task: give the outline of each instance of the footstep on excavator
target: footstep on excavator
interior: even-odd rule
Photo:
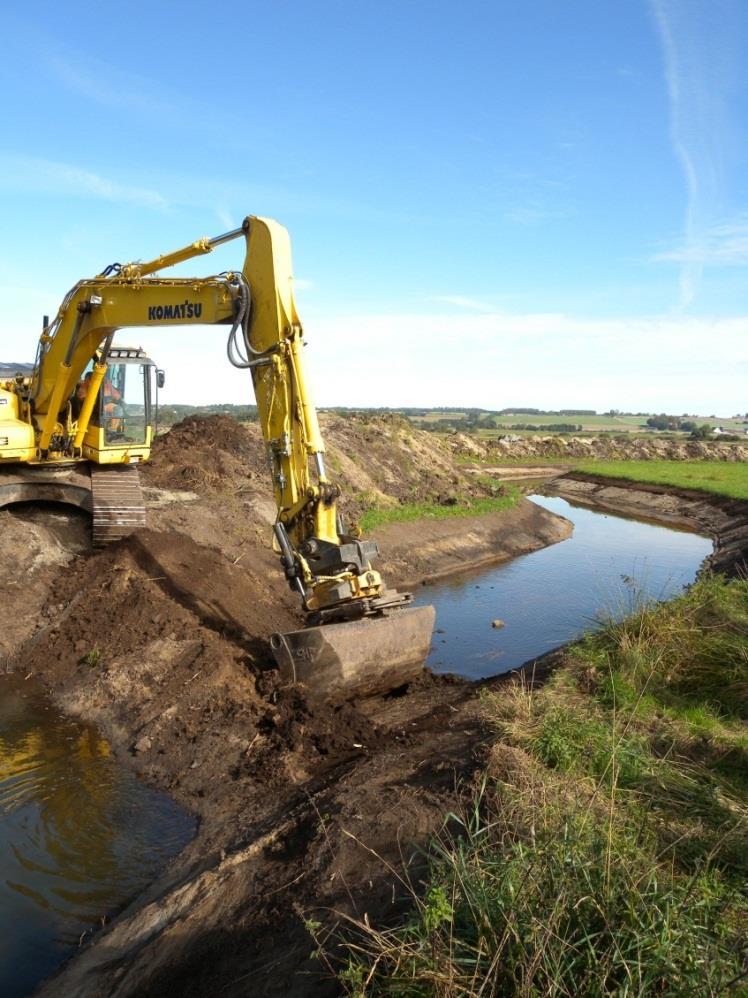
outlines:
[[[146,524],[138,467],[149,458],[153,435],[153,399],[165,376],[142,350],[113,344],[116,332],[122,328],[209,325],[228,327],[227,354],[232,365],[250,372],[269,463],[277,511],[273,542],[289,584],[302,600],[307,626],[271,637],[271,647],[282,675],[333,701],[382,693],[411,681],[420,673],[429,650],[435,615],[433,607],[412,607],[412,595],[388,588],[371,562],[378,553],[376,543],[346,530],[336,506],[340,491],[326,473],[322,438],[304,364],[303,330],[294,301],[290,241],[286,229],[273,220],[250,216],[236,229],[213,238],[205,238],[147,262],[111,265],[95,278],[80,281],[67,293],[54,320],[45,320],[34,365],[0,365],[0,506],[39,500],[69,503],[92,513],[94,547],[116,541]],[[200,278],[163,277],[161,272],[237,238],[246,241],[243,269]]]

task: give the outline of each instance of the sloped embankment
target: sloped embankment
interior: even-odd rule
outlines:
[[[325,458],[329,477],[342,487],[341,509],[350,519],[375,506],[390,507],[405,503],[453,505],[496,494],[497,487],[466,472],[455,460],[451,442],[416,429],[405,419],[396,415],[351,415],[344,418],[333,414],[322,414],[321,422],[326,448]],[[271,495],[270,472],[259,424],[240,424],[227,416],[190,416],[155,441],[151,463],[143,468],[145,484],[166,489],[188,489],[201,495],[258,493],[263,499]]]
[[[470,515],[472,505],[501,500],[509,494],[503,484],[475,474],[457,462],[450,442],[413,428],[409,421],[395,415],[339,417],[331,414],[322,417],[328,473],[342,489],[340,508],[347,523],[355,524],[371,509],[411,513],[409,523],[393,523],[373,531],[383,553],[380,566],[391,583],[410,584],[525,553],[569,537],[572,525],[518,497],[512,508],[478,516]],[[264,444],[257,425],[241,426],[227,416],[189,417],[156,442],[151,464],[142,470],[150,505],[149,520],[157,528],[180,531],[205,544],[217,546],[231,558],[261,558],[269,576],[278,577],[277,560],[270,550],[270,526],[276,517]],[[423,510],[431,513],[413,521],[412,512]],[[441,511],[460,515],[440,518]],[[178,501],[183,494],[194,501]]]
[[[711,537],[714,543],[714,551],[703,567],[732,576],[748,574],[748,502],[736,499],[725,498],[703,492],[616,479],[578,472],[573,472],[554,479],[549,487],[553,493],[571,501],[620,514],[652,519],[693,530]]]
[[[748,443],[729,443],[656,437],[638,437],[625,433],[614,436],[600,436],[582,437],[558,434],[543,436],[519,437],[510,433],[503,437],[485,438],[456,432],[445,439],[456,455],[483,461],[546,458],[561,462],[581,459],[622,460],[724,461],[729,462],[748,461]]]
[[[256,430],[218,418],[186,421],[157,443],[152,466],[145,473],[152,527],[100,553],[78,555],[52,580],[36,633],[17,650],[12,665],[45,681],[63,707],[101,725],[119,758],[155,785],[166,789],[200,819],[197,837],[158,881],[94,939],[42,992],[51,995],[203,995],[207,993],[283,995],[329,993],[330,984],[311,960],[305,917],[329,922],[332,912],[390,915],[401,902],[400,873],[414,845],[435,831],[460,797],[460,781],[471,779],[488,736],[473,689],[466,681],[428,676],[393,695],[332,707],[279,680],[267,643],[271,632],[298,627],[301,615],[268,542],[273,511],[263,448]],[[491,483],[473,482],[454,463],[447,447],[395,420],[331,422],[328,426],[330,468],[347,491],[349,516],[378,503],[392,505],[415,501],[453,505],[496,492]],[[439,564],[462,569],[481,556],[504,557],[563,537],[568,528],[561,520],[522,501],[485,525],[470,517],[407,525],[407,534],[391,546],[390,576],[420,578]],[[417,562],[422,537],[433,547]]]

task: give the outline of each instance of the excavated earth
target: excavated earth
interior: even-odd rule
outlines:
[[[152,463],[143,472],[150,527],[95,555],[86,550],[86,521],[50,508],[32,516],[25,509],[2,513],[3,538],[19,553],[14,576],[3,584],[2,654],[7,667],[44,681],[63,709],[100,725],[120,759],[153,785],[166,790],[198,819],[198,834],[164,874],[39,991],[48,995],[309,995],[338,993],[328,969],[309,955],[314,945],[303,922],[310,917],[328,927],[346,916],[385,919],[399,911],[406,893],[401,877],[419,878],[416,848],[457,808],[489,741],[473,686],[462,680],[425,674],[418,682],[364,702],[331,706],[280,680],[269,651],[269,635],[301,625],[299,602],[287,588],[269,541],[275,513],[263,447],[257,428],[213,417],[187,419],[157,442]],[[503,492],[501,486],[477,482],[455,464],[451,449],[396,418],[348,420],[326,419],[327,464],[344,491],[343,513],[353,521],[368,507],[423,502],[451,506]],[[387,582],[412,584],[483,561],[513,556],[569,537],[572,525],[522,499],[513,509],[483,517],[455,517],[388,526],[379,533]]]
[[[300,626],[300,609],[282,577],[269,537],[275,511],[259,432],[222,417],[187,419],[158,441],[144,475],[150,527],[96,555],[85,551],[84,521],[56,513],[30,519],[25,513],[3,513],[0,527],[20,555],[14,579],[4,582],[2,648],[7,667],[40,677],[64,709],[99,724],[120,759],[153,785],[165,789],[200,820],[197,836],[163,874],[40,990],[40,994],[88,996],[333,995],[340,991],[327,966],[310,956],[314,945],[304,922],[313,918],[322,933],[342,920],[374,918],[380,926],[399,913],[420,873],[419,845],[429,838],[468,793],[491,741],[473,684],[453,677],[423,675],[420,681],[371,700],[332,707],[281,681],[268,648],[269,634]],[[472,476],[454,461],[453,443],[418,431],[396,417],[329,419],[323,427],[328,446],[328,466],[345,491],[344,514],[354,520],[367,506],[415,502],[454,504],[500,492],[501,487]],[[410,585],[490,560],[510,557],[569,537],[572,525],[523,499],[511,510],[482,517],[461,517],[392,524],[378,533],[388,582]]]
[[[619,434],[592,435],[583,437],[564,434],[521,436],[509,433],[498,437],[480,437],[463,433],[453,433],[447,439],[455,454],[487,462],[492,460],[553,459],[563,466],[565,459],[642,460],[714,461],[741,462],[748,461],[748,440],[727,442],[714,439],[704,441],[653,435],[643,437],[624,432]],[[504,466],[501,474],[508,473],[510,469]]]

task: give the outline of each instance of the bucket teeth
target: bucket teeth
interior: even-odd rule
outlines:
[[[282,677],[289,682],[299,682],[326,700],[337,701],[380,694],[414,680],[421,672],[428,654],[435,620],[435,609],[431,606],[395,610],[388,614],[342,623],[324,625],[271,636],[271,646]]]

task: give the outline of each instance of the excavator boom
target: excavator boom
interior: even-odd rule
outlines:
[[[112,265],[97,277],[79,282],[65,298],[54,320],[45,325],[32,374],[0,380],[0,435],[0,467],[27,481],[30,468],[61,489],[65,475],[85,479],[85,466],[90,469],[95,530],[104,541],[119,537],[142,524],[144,512],[138,504],[137,464],[149,458],[153,430],[149,422],[150,360],[134,356],[144,374],[142,415],[139,424],[126,394],[134,382],[126,367],[133,359],[112,344],[117,329],[198,324],[227,327],[228,361],[250,373],[269,461],[277,513],[273,538],[287,581],[301,598],[309,626],[272,639],[271,645],[283,675],[336,699],[381,692],[406,682],[420,671],[427,655],[434,623],[433,607],[410,607],[411,596],[388,588],[371,562],[378,553],[376,544],[345,528],[336,506],[340,488],[327,477],[322,438],[304,361],[303,329],[294,300],[290,241],[286,229],[272,220],[251,216],[238,228],[212,239],[202,239],[147,262]],[[211,252],[216,246],[243,237],[247,246],[242,270],[201,278],[172,278],[160,273],[171,266]],[[76,504],[86,509],[85,500],[76,492]]]

